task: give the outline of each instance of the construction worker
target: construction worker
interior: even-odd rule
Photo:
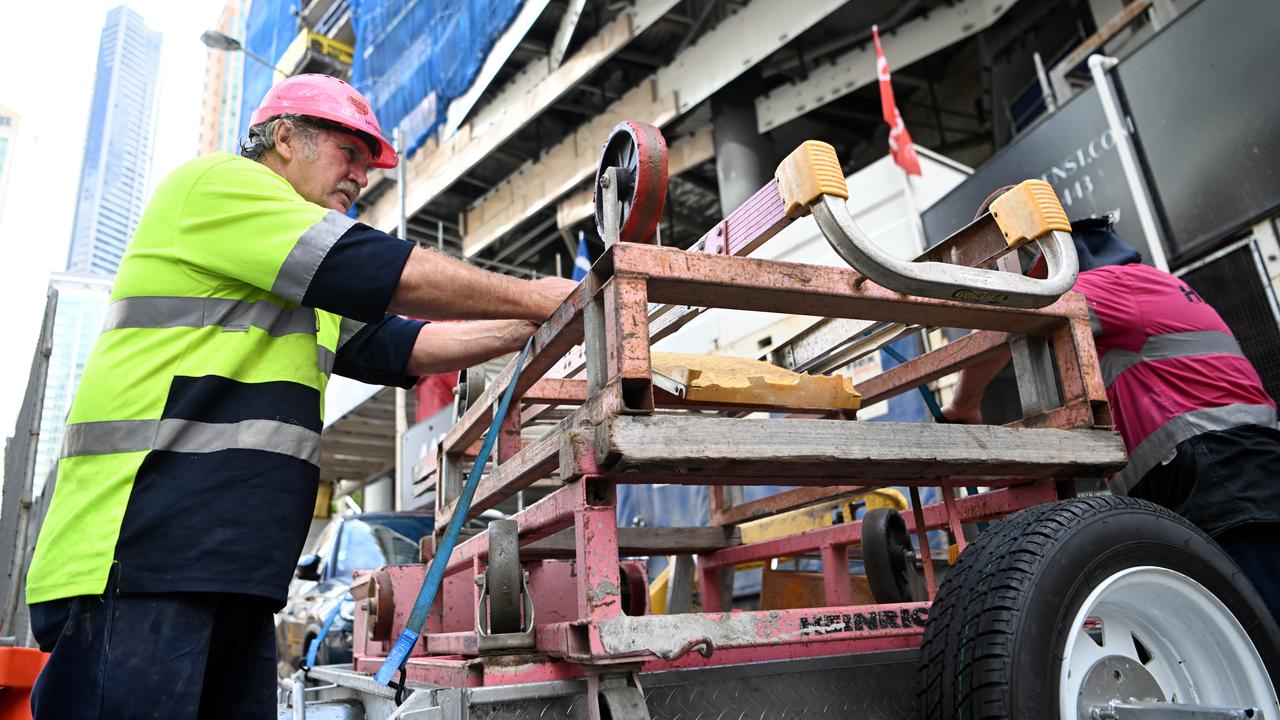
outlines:
[[[393,168],[398,160],[363,96],[344,82],[324,75],[299,75],[274,86],[253,114],[240,157],[218,152],[182,164],[158,186],[119,267],[104,328],[86,366],[67,423],[52,503],[38,540],[26,585],[33,632],[42,649],[52,654],[33,691],[36,718],[275,718],[276,665],[272,614],[282,606],[313,515],[319,472],[323,393],[331,372],[371,383],[410,387],[419,375],[463,368],[520,348],[576,285],[568,279],[520,280],[485,272],[359,223],[347,216],[372,168]],[[480,322],[426,324],[394,315]]]
[[[1179,513],[1216,540],[1230,554],[1262,596],[1275,617],[1280,618],[1280,466],[1280,432],[1276,427],[1276,405],[1263,388],[1260,377],[1217,312],[1178,277],[1140,262],[1142,256],[1115,233],[1109,216],[1073,222],[1072,233],[1082,271],[1074,288],[1087,302],[1113,421],[1129,452],[1129,464],[1107,481],[1111,492],[1149,500]],[[1007,354],[962,371],[954,398],[942,413],[953,422],[981,423],[979,402],[986,387],[1009,359]],[[1042,258],[1028,274],[1042,274]]]

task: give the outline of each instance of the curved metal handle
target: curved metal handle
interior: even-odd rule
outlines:
[[[1048,265],[1048,277],[1042,280],[1011,273],[932,261],[914,262],[902,260],[880,248],[857,227],[843,199],[825,195],[809,206],[821,231],[835,252],[856,270],[880,285],[901,293],[947,300],[1025,308],[1039,308],[1051,304],[1073,287],[1078,273],[1078,260],[1070,234],[1057,229],[1037,239]]]

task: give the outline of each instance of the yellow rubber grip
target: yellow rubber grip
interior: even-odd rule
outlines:
[[[1010,247],[1019,247],[1052,231],[1071,231],[1070,223],[1052,186],[1047,181],[1032,179],[1022,182],[992,202],[989,210]]]
[[[788,216],[794,218],[802,217],[809,214],[809,205],[825,194],[844,199],[849,197],[846,181],[834,148],[829,144],[821,141],[809,140],[803,143],[780,163],[775,173],[781,198]]]

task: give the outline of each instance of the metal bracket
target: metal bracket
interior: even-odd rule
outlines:
[[[656,370],[652,370],[652,379],[654,386],[674,396],[683,398],[687,396],[688,390],[688,385],[661,373]]]
[[[1028,418],[1044,413],[1062,404],[1055,377],[1055,362],[1047,339],[1043,337],[1013,336],[1009,343],[1023,418]],[[1021,270],[1016,255],[1008,255],[998,261],[997,266],[1002,272],[1017,274]]]
[[[1256,708],[1242,708],[1155,702],[1113,702],[1105,705],[1089,708],[1089,716],[1097,720],[1129,720],[1158,719],[1165,720],[1265,720],[1265,716],[1261,710]]]
[[[618,168],[610,167],[599,177],[599,190],[602,194],[602,203],[604,218],[604,235],[602,239],[607,249],[619,242],[622,210],[618,197]]]
[[[606,672],[587,672],[587,698],[588,720],[601,720],[606,717],[612,720],[651,720],[639,679],[638,667],[624,666],[611,668]]]
[[[528,580],[529,576],[528,571],[521,571],[521,585],[520,590],[523,608],[524,628],[521,632],[490,634],[488,617],[489,605],[489,596],[485,572],[475,576],[475,582],[480,587],[479,600],[476,606],[475,622],[478,651],[483,654],[502,653],[517,650],[525,650],[535,647],[534,622],[534,608],[529,590]]]

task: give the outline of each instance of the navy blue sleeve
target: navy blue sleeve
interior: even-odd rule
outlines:
[[[307,286],[301,305],[321,308],[342,316],[368,323],[377,323],[385,315],[414,243],[395,238],[361,223],[354,223],[331,245]]]
[[[418,377],[406,373],[406,368],[419,332],[426,322],[406,319],[392,315],[384,315],[381,321],[367,324],[338,347],[334,363],[334,373],[345,377],[372,384],[410,388],[417,382]]]

